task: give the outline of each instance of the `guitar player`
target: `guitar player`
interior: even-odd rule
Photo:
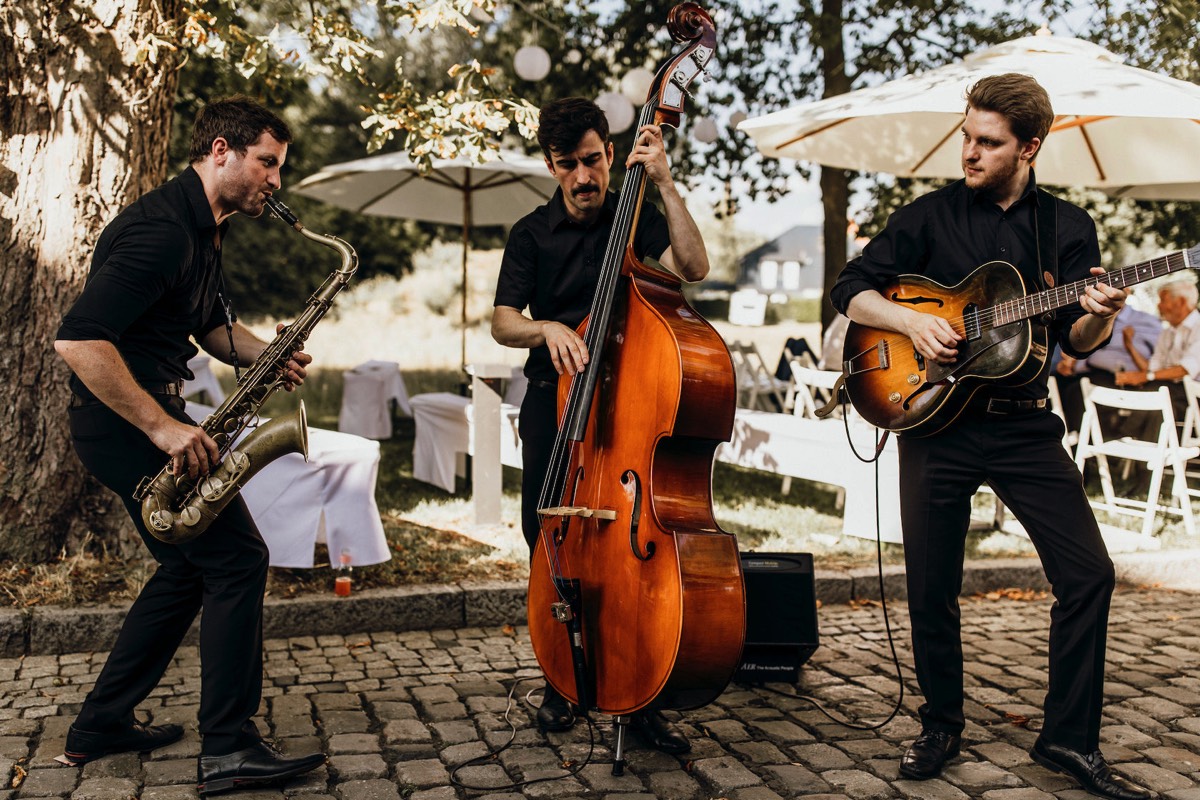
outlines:
[[[1054,594],[1049,641],[1049,683],[1041,732],[1030,753],[1038,764],[1073,777],[1091,794],[1117,800],[1137,800],[1154,796],[1111,772],[1099,748],[1107,621],[1115,573],[1083,489],[1081,475],[1062,446],[1063,422],[1049,410],[1047,399],[1047,367],[1032,381],[1020,386],[984,386],[954,421],[931,436],[899,436],[901,509],[915,669],[925,701],[920,708],[922,731],[900,760],[900,774],[911,779],[933,779],[960,750],[964,721],[963,663],[958,604],[971,497],[985,480],[1025,527],[1038,552]],[[1095,226],[1086,212],[1037,188],[1032,163],[1055,118],[1047,92],[1032,78],[1018,73],[984,77],[969,90],[962,132],[963,179],[923,196],[891,215],[884,230],[844,269],[831,292],[832,304],[856,323],[907,335],[921,358],[953,365],[961,336],[944,318],[887,300],[879,291],[903,274],[916,274],[952,287],[983,263],[999,260],[1014,264],[1030,291],[1103,274]],[[1048,333],[1071,357],[1082,358],[1108,341],[1126,292],[1098,282],[1047,321]]]

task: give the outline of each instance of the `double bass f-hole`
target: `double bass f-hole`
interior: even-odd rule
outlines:
[[[642,492],[641,480],[636,472],[632,470],[627,470],[622,474],[621,481],[632,501],[632,506],[630,522],[630,548],[636,558],[641,561],[648,561],[656,553],[656,545],[652,541],[647,543],[643,555],[638,538]]]

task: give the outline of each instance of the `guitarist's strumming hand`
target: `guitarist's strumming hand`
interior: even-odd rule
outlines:
[[[916,350],[923,357],[941,364],[952,364],[958,355],[957,347],[963,336],[954,330],[948,321],[938,316],[914,311],[906,321],[904,331],[912,341]]]

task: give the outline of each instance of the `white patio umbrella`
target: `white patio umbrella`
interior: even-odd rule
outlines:
[[[403,153],[385,154],[328,166],[296,185],[293,191],[349,210],[374,215],[462,226],[462,365],[466,364],[467,294],[467,261],[470,231],[473,225],[509,225],[552,197],[557,185],[542,159],[506,150],[495,160],[479,163],[465,159],[435,160],[429,173],[421,174],[416,164]]]
[[[1035,164],[1038,183],[1095,187],[1115,195],[1149,199],[1200,200],[1200,86],[1126,65],[1113,53],[1081,39],[1050,36],[1048,32],[988,48],[953,64],[742,122],[738,127],[750,135],[765,156],[793,158],[848,169],[883,172],[903,177],[961,178],[961,129],[967,88],[984,76],[1010,72],[1030,74],[1047,90],[1057,117]]]

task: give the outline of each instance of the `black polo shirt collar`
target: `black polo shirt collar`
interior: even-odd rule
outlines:
[[[547,204],[547,217],[551,231],[557,231],[563,224],[568,224],[578,227],[583,227],[569,216],[565,207],[565,202],[562,190],[560,186]],[[587,227],[591,227],[614,218],[619,201],[619,195],[612,191],[606,191],[605,201],[597,218]]]
[[[194,167],[189,165],[178,177],[198,231],[210,231],[217,228],[219,234],[223,237],[228,227],[228,220],[218,225],[216,222],[201,179]]]

